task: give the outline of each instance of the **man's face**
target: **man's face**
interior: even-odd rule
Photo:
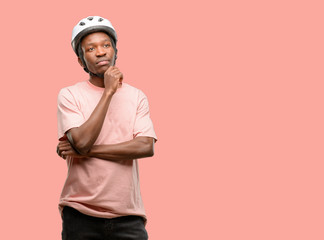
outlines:
[[[96,32],[85,36],[81,43],[81,46],[83,53],[84,60],[86,64],[89,71],[93,73],[102,75],[107,70],[109,66],[113,65],[115,60],[115,52],[110,39],[108,35],[102,32]],[[80,58],[78,62],[82,65]]]

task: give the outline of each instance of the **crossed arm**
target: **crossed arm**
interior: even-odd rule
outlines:
[[[154,155],[154,138],[141,136],[128,141],[116,144],[104,145],[93,145],[97,138],[100,132],[113,94],[106,91],[105,90],[98,104],[87,121],[79,127],[73,128],[66,132],[66,134],[60,140],[57,147],[57,152],[59,156],[65,159],[69,156],[77,158],[93,157],[113,161],[150,157]]]
[[[57,151],[58,155],[65,159],[68,155],[77,158],[92,157],[114,161],[125,159],[135,159],[153,156],[154,152],[154,138],[148,137],[137,137],[132,140],[116,144],[104,145],[93,145],[97,138],[102,128],[111,100],[121,83],[123,78],[122,74],[117,67],[109,67],[105,73],[104,82],[105,88],[100,100],[88,120],[79,127],[73,128],[67,131],[62,139],[58,142]]]
[[[150,157],[154,155],[154,138],[148,137],[136,137],[135,139],[128,141],[116,144],[106,145],[93,145],[89,152],[85,154],[81,155],[76,152],[71,145],[69,141],[65,140],[59,142],[58,147],[58,155],[65,159],[68,156],[74,157],[76,158],[93,157],[112,161],[137,159],[140,158]]]

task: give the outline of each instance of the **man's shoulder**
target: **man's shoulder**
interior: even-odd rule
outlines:
[[[72,95],[70,94],[74,95],[75,94],[86,87],[86,82],[84,81],[80,82],[78,82],[73,85],[67,86],[62,88],[59,92],[59,96],[62,95]]]
[[[85,87],[86,85],[86,81],[80,81],[82,82],[78,82],[72,85],[68,86],[62,88],[61,91],[63,90],[64,91],[71,90],[69,91],[77,90],[81,88],[81,89]]]
[[[123,83],[124,86],[122,87],[124,87],[126,91],[131,92],[137,95],[137,96],[144,95],[143,91],[138,88],[135,87],[127,83]]]
[[[126,90],[133,91],[138,91],[139,89],[129,84],[130,83],[123,82],[123,86]]]

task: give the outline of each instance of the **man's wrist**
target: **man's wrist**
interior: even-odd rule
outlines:
[[[107,97],[110,98],[108,97],[112,97],[115,93],[113,90],[109,89],[105,89],[103,94]]]

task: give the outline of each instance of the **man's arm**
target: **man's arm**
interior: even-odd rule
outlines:
[[[58,145],[58,154],[64,159],[68,156],[77,157],[75,158],[90,157],[98,158],[100,159],[113,161],[124,160],[129,160],[150,157],[154,155],[154,138],[150,137],[136,137],[135,139],[128,141],[116,144],[104,145],[93,145],[89,152],[86,155],[82,156],[76,153],[68,141],[60,141]]]
[[[93,145],[97,138],[100,132],[105,119],[106,114],[108,110],[109,105],[113,96],[116,92],[122,78],[122,73],[115,67],[110,66],[105,73],[104,78],[105,89],[99,102],[87,121],[79,127],[70,129],[67,133],[69,141],[77,152],[82,155],[86,155],[89,151]]]

